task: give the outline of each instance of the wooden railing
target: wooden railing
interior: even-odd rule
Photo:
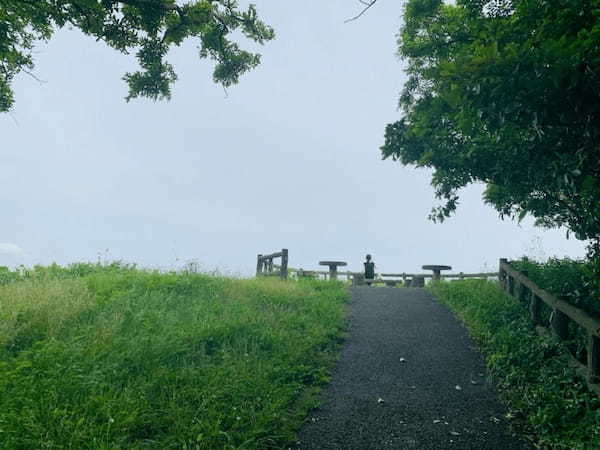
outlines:
[[[376,284],[385,284],[389,286],[394,286],[401,283],[405,286],[410,286],[412,281],[416,278],[421,279],[432,278],[434,274],[428,273],[379,273],[373,281]],[[465,273],[461,272],[456,274],[442,274],[440,278],[461,280],[469,278],[481,278],[485,279],[498,277],[498,272],[474,273]],[[294,274],[298,277],[307,276],[319,277],[327,280],[331,272],[323,270],[306,270],[302,269],[288,268],[288,273]],[[341,271],[337,272],[337,277],[345,277],[348,281],[352,281],[356,278],[364,278],[364,272]],[[279,270],[280,266],[274,263],[273,270]]]
[[[262,276],[277,275],[283,279],[287,279],[288,275],[288,249],[283,249],[279,252],[267,255],[257,254],[257,265],[256,276]],[[276,258],[281,258],[281,264],[276,266],[273,261]]]
[[[441,278],[461,279],[470,278],[489,278],[498,277],[498,272],[480,273],[465,273],[461,272],[457,274],[440,274]],[[429,273],[423,274],[399,273],[381,273],[380,276],[383,277],[393,277],[405,279],[410,278],[417,276],[428,278],[432,278],[433,274]]]
[[[585,373],[590,388],[600,395],[600,320],[592,316],[585,311],[570,304],[556,297],[545,290],[540,288],[523,273],[512,267],[506,259],[501,259],[499,267],[499,278],[501,287],[512,296],[516,297],[529,307],[531,319],[534,325],[551,329],[556,338],[562,341],[567,341],[571,338],[569,328],[569,323],[574,323],[585,330],[587,334],[587,364],[581,364],[569,351],[569,356],[572,363]],[[543,323],[541,311],[542,304],[548,305],[552,310],[549,323]]]

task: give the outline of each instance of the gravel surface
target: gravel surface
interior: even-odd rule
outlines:
[[[506,408],[498,401],[496,391],[487,379],[483,358],[475,349],[465,329],[449,310],[442,306],[425,290],[412,288],[379,288],[360,287],[352,289],[350,334],[343,348],[330,385],[324,390],[324,404],[312,414],[299,436],[298,449],[472,449],[532,449],[531,445],[512,435],[509,429]]]

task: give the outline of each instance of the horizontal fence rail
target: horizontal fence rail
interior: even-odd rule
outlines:
[[[476,273],[470,274],[461,272],[457,274],[441,274],[440,277],[443,278],[457,279],[470,278],[484,278],[499,277],[499,272],[481,273]],[[435,276],[430,273],[422,274],[400,273],[381,273],[380,276],[383,277],[411,278],[416,277],[432,278]]]
[[[572,362],[584,371],[590,388],[600,396],[600,320],[592,316],[585,311],[560,299],[538,286],[528,278],[526,273],[520,272],[511,266],[507,259],[501,259],[499,267],[499,278],[501,287],[512,296],[517,298],[528,305],[533,325],[551,329],[555,337],[561,341],[566,341],[570,340],[569,322],[573,323],[587,331],[587,364],[585,365],[580,362],[569,352]],[[543,323],[541,312],[542,303],[551,308],[552,312],[549,323]]]
[[[430,273],[380,273],[371,281],[375,283],[393,285],[400,283],[409,284],[415,278],[426,279],[435,277]],[[460,280],[470,278],[498,278],[499,272],[471,273],[465,273],[461,272],[456,274],[441,274],[441,278]],[[320,270],[311,270],[288,268],[289,273],[295,274],[299,277],[306,276],[321,276],[327,279],[330,275],[330,271]],[[364,272],[338,271],[335,275],[345,277],[350,281],[356,278],[364,277]],[[273,267],[275,270],[279,270],[280,266],[275,264]]]

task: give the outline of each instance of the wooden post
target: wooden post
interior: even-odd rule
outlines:
[[[541,313],[541,309],[542,301],[538,296],[531,292],[530,303],[529,308],[532,321],[534,326],[542,325]]]
[[[287,279],[288,275],[288,249],[282,249],[281,264],[280,273],[280,277],[283,279]]]
[[[508,260],[505,258],[501,258],[499,262],[499,281],[502,288],[502,289],[507,290],[507,286],[506,273],[503,268],[503,264],[507,264]]]
[[[589,337],[587,353],[588,355],[588,361],[589,381],[592,383],[600,383],[600,338],[596,336],[590,334]]]
[[[557,338],[562,341],[567,340],[569,336],[569,330],[568,328],[569,320],[568,316],[558,309],[554,309],[551,318],[551,326],[554,333]]]
[[[262,258],[262,254],[258,254],[257,259],[257,265],[256,274],[257,276],[261,275],[262,271],[263,263]]]
[[[526,286],[522,283],[519,282],[517,289],[517,295],[519,299],[519,301],[525,305],[528,303],[527,300],[527,295],[529,291]],[[521,272],[523,275],[528,276],[527,271],[523,270],[525,271]]]
[[[507,275],[508,283],[508,291],[510,295],[514,297],[515,295],[515,281],[513,277],[509,275]]]
[[[527,305],[528,303],[528,294],[531,294],[530,290],[523,284],[522,283],[518,283],[517,293],[519,300],[523,303],[521,304]],[[523,275],[527,276],[527,272],[523,271]]]

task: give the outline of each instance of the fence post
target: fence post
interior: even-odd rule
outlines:
[[[530,307],[529,305],[531,319],[534,326],[540,325],[542,324],[541,315],[541,308],[542,300],[536,295],[532,292],[530,299]]]
[[[259,276],[262,272],[263,262],[261,258],[262,258],[262,254],[258,254],[257,259],[257,264],[256,275]]]
[[[589,381],[592,383],[600,383],[600,338],[596,336],[589,334],[589,342],[587,351],[588,357],[588,361]]]
[[[506,273],[504,269],[503,268],[503,264],[507,264],[508,260],[505,258],[501,258],[499,261],[499,281],[501,286],[503,290],[507,291],[506,278]]]
[[[282,249],[281,265],[280,272],[280,277],[283,279],[287,279],[288,275],[288,249]]]
[[[525,305],[529,305],[530,307],[530,302],[528,297],[531,297],[532,293],[529,288],[526,287],[523,283],[519,282],[518,283],[516,288],[517,292],[517,296],[520,302],[525,306]],[[528,277],[528,273],[527,271],[523,271],[520,273],[526,277]]]
[[[515,282],[514,278],[510,275],[508,273],[507,277],[508,283],[508,291],[510,295],[514,297],[515,295]]]
[[[569,336],[568,323],[569,319],[568,316],[558,309],[554,309],[552,314],[550,323],[553,331],[555,335],[562,341],[567,340]]]
[[[524,305],[528,305],[528,295],[530,292],[528,288],[523,284],[519,282],[518,286],[517,291],[519,301]]]

